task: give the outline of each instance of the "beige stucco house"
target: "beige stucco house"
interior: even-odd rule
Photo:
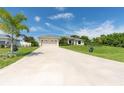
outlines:
[[[59,43],[60,37],[56,36],[43,36],[39,38],[39,45],[42,46],[59,46]]]
[[[62,37],[54,36],[42,36],[40,37],[39,38],[39,45],[42,46],[59,46],[59,42],[61,38]],[[71,45],[84,45],[84,42],[80,39],[79,38],[67,37],[67,43]]]

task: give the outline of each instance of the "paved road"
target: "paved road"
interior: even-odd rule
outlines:
[[[124,63],[117,62],[100,58],[87,55],[80,53],[75,52],[65,49],[57,47],[44,47],[38,49],[31,54],[23,58],[17,62],[11,65],[0,70],[0,85],[124,85]]]

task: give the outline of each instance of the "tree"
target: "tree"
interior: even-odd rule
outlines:
[[[68,40],[66,37],[62,37],[59,42],[60,47],[61,46],[65,46],[68,45],[67,39]]]
[[[32,43],[31,42],[31,38],[27,36],[24,36],[23,40],[26,42]]]
[[[115,33],[107,35],[102,35],[99,37],[94,38],[93,41],[95,44],[105,45],[109,46],[120,47],[124,47],[124,33]]]
[[[31,43],[31,46],[38,46],[38,42],[33,38],[35,37],[28,36],[30,37],[26,36],[22,39],[25,41]]]
[[[81,36],[80,40],[81,39],[82,39],[84,43],[84,45],[88,45],[92,42],[91,41],[88,37],[89,36]]]
[[[29,31],[28,27],[22,23],[23,21],[27,20],[26,16],[20,13],[16,14],[18,15],[13,16],[7,11],[3,8],[0,8],[0,29],[6,33],[11,34],[11,53],[13,53],[14,38],[15,37],[19,37],[20,36],[20,32],[24,30]]]

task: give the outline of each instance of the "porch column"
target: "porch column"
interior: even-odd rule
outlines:
[[[39,42],[39,46],[42,46],[42,42],[43,42],[40,38]]]
[[[57,46],[59,46],[59,40],[57,40]]]
[[[76,45],[76,41],[74,39],[73,43],[74,41],[74,45]]]

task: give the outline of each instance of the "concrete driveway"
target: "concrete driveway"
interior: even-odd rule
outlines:
[[[100,58],[91,56],[84,54],[75,52],[65,49],[57,47],[43,47],[38,49],[31,54],[23,58],[17,62],[11,65],[0,70],[0,85],[124,85],[124,63],[117,62]]]

